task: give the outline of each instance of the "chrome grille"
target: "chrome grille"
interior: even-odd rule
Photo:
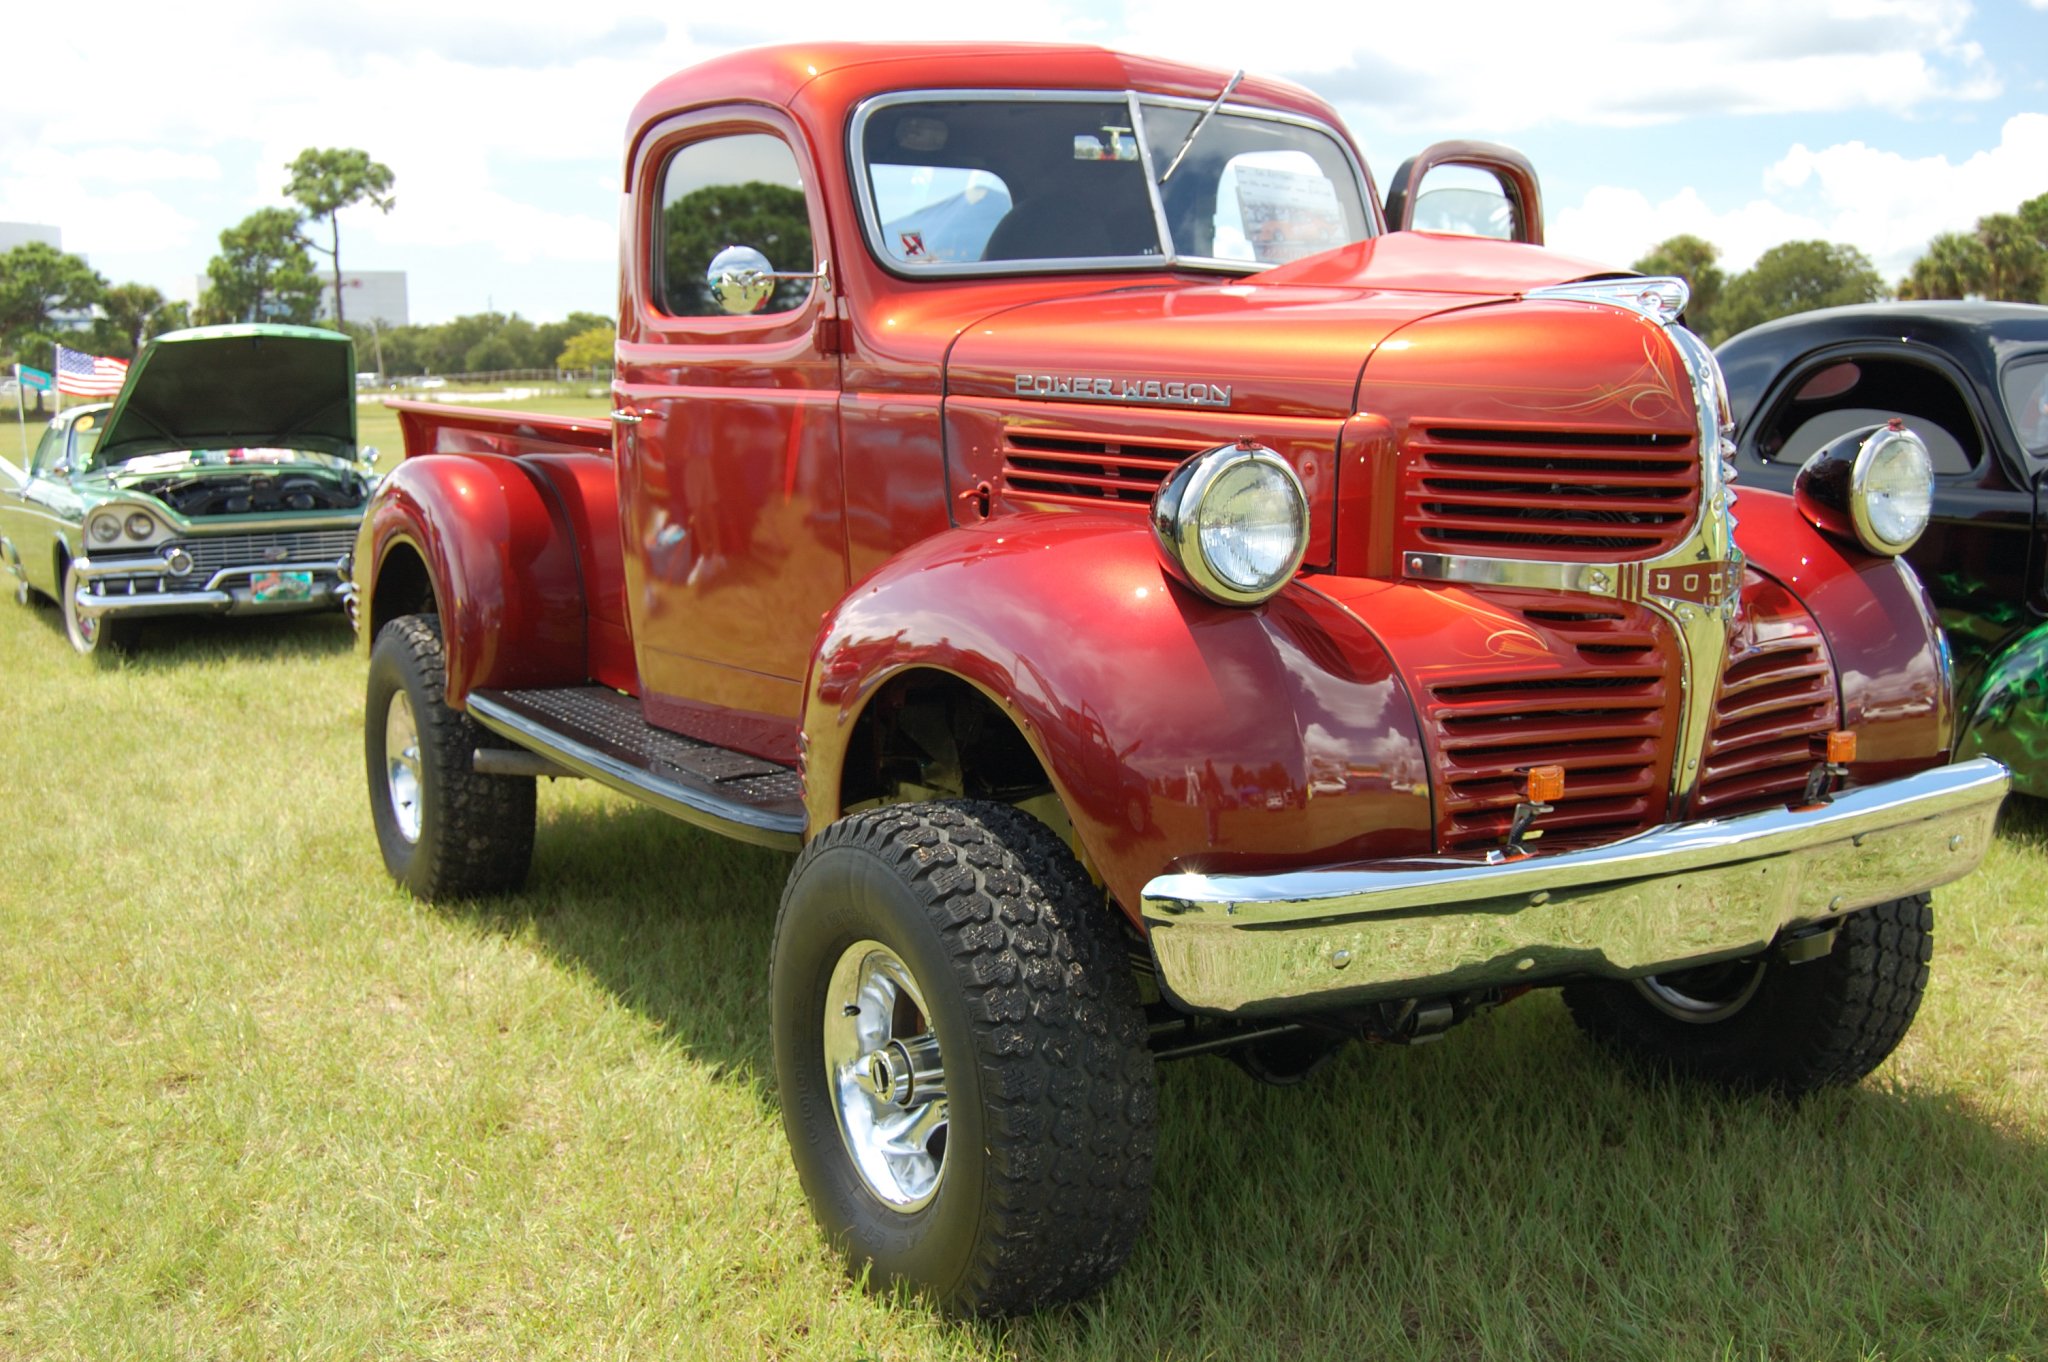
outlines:
[[[225,568],[262,567],[284,562],[333,562],[350,552],[356,537],[355,529],[266,532],[198,536],[178,541],[176,546],[187,550],[195,565],[189,577],[202,580]]]

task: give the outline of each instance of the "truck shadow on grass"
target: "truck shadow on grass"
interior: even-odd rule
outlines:
[[[2040,1356],[2048,1345],[2042,1230],[2048,1223],[2048,1149],[2038,1111],[1988,1108],[1982,1074],[1970,1073],[1972,1097],[1946,1090],[1941,1056],[1910,1051],[1861,1085],[1792,1104],[1626,1073],[1579,1036],[1553,993],[1536,994],[1414,1050],[1353,1048],[1308,1085],[1284,1091],[1257,1086],[1222,1059],[1194,1059],[1162,1068],[1162,1127],[1151,1228],[1122,1273],[1096,1301],[1009,1324],[964,1326],[1003,1352],[1024,1356],[1447,1356],[1902,1355]],[[721,841],[647,810],[551,809],[547,798],[531,887],[516,898],[450,910],[482,926],[522,931],[658,1025],[688,1053],[775,1110],[766,979],[775,910],[791,857]],[[2007,837],[2048,844],[2048,809],[2029,803],[2008,814]]]

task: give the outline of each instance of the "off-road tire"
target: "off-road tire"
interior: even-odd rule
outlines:
[[[476,748],[500,744],[467,716],[444,703],[445,664],[438,616],[410,615],[391,620],[379,632],[371,653],[365,709],[365,755],[373,822],[386,866],[393,878],[421,899],[432,901],[511,891],[523,882],[530,866],[536,819],[536,779],[479,774],[473,769]],[[387,760],[388,717],[401,694],[409,705],[417,736],[417,837],[406,836]]]
[[[1929,896],[1923,893],[1845,915],[1829,955],[1799,964],[1767,957],[1754,992],[1730,1016],[1705,1022],[1679,1020],[1651,1002],[1634,982],[1592,981],[1569,984],[1563,991],[1566,1005],[1585,1034],[1628,1059],[1655,1068],[1740,1089],[1763,1089],[1796,1096],[1825,1086],[1853,1084],[1876,1068],[1900,1042],[1911,1025],[1930,974],[1933,918]]]
[[[75,606],[79,584],[74,563],[66,560],[61,574],[59,607],[67,638],[75,651],[85,656],[103,652],[115,653],[127,651],[133,644],[135,624],[133,620],[121,620],[111,615],[103,615],[89,625]]]
[[[776,924],[771,976],[774,1049],[784,1123],[802,1185],[821,1226],[873,1289],[911,1288],[956,1314],[1012,1314],[1091,1294],[1117,1271],[1142,1232],[1148,1215],[1158,1092],[1141,1007],[1116,914],[1053,832],[1028,814],[1000,804],[961,801],[894,806],[857,813],[832,824],[805,849],[789,877]],[[951,1109],[938,1185],[924,1206],[901,1211],[876,1195],[852,1161],[825,1066],[824,1013],[834,961],[861,941],[881,942],[916,975],[941,1052]]]

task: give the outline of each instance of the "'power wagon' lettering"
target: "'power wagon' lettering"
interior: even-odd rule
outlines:
[[[1232,387],[1197,379],[1171,380],[1118,378],[1020,373],[1015,376],[1015,393],[1021,396],[1070,398],[1077,400],[1223,408],[1232,405]]]

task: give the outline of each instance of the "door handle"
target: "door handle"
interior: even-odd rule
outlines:
[[[627,409],[615,409],[609,414],[612,420],[621,424],[630,425],[640,424],[644,418],[641,414]]]

